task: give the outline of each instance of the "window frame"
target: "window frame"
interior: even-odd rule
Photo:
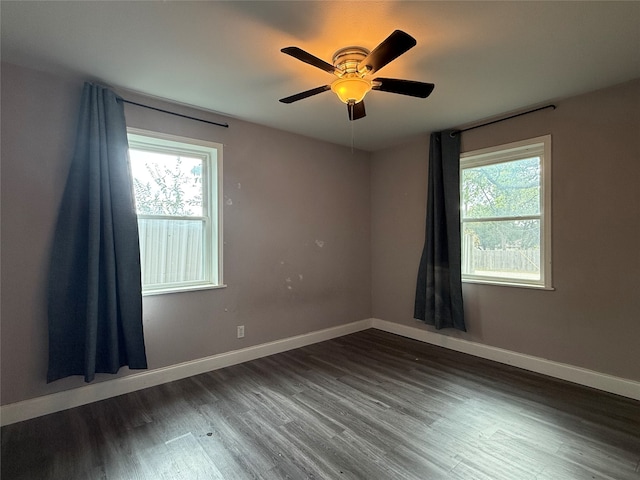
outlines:
[[[540,280],[529,280],[512,277],[503,277],[467,274],[462,272],[462,282],[471,283],[553,290],[552,273],[552,201],[551,164],[552,160],[551,149],[551,134],[529,139],[461,153],[460,158],[460,211],[461,245],[464,245],[464,223],[477,221],[477,218],[471,219],[463,219],[463,173],[465,169],[491,165],[530,158],[534,156],[540,156],[540,215],[507,216],[495,218],[491,217],[484,221],[495,220],[497,221],[539,219],[540,225]],[[464,249],[460,254],[464,255]]]
[[[158,215],[136,214],[139,220],[146,218],[180,220],[200,220],[204,222],[203,259],[204,279],[200,281],[164,283],[150,287],[142,285],[143,296],[222,288],[226,287],[223,279],[223,145],[219,143],[136,128],[127,127],[127,136],[130,149],[200,158],[202,161],[203,195],[202,216]]]

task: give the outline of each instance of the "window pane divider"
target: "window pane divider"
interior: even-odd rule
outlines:
[[[463,217],[462,220],[464,222],[490,222],[503,221],[526,220],[540,220],[542,216],[541,214],[537,214],[533,215],[511,216],[489,217]]]
[[[176,220],[199,221],[205,221],[209,218],[205,216],[186,216],[164,215],[137,214],[138,219],[164,220]]]

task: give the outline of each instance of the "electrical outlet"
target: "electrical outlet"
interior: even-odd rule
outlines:
[[[245,335],[245,329],[244,325],[240,325],[238,326],[237,327],[237,338],[243,338]]]

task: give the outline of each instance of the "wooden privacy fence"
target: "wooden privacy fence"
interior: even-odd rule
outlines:
[[[157,284],[197,281],[204,279],[203,262],[203,238],[204,226],[202,220],[166,219],[142,219],[138,219],[143,284],[147,286]]]
[[[540,249],[514,250],[482,250],[477,248],[472,245],[464,245],[465,250],[463,272],[470,273],[477,271],[500,272],[507,272],[540,273]]]

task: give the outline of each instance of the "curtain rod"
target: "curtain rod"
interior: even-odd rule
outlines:
[[[166,110],[151,106],[127,100],[121,97],[117,98],[124,103],[125,103],[149,109],[168,114],[209,124],[227,128],[230,126],[226,123],[220,123],[207,120]]]
[[[488,122],[467,128],[455,131],[450,133],[451,138],[457,134],[458,134],[472,130],[478,128],[486,126],[507,120],[539,111],[551,108],[555,110],[557,108],[555,104],[550,104],[545,106],[519,113],[499,119]]]

